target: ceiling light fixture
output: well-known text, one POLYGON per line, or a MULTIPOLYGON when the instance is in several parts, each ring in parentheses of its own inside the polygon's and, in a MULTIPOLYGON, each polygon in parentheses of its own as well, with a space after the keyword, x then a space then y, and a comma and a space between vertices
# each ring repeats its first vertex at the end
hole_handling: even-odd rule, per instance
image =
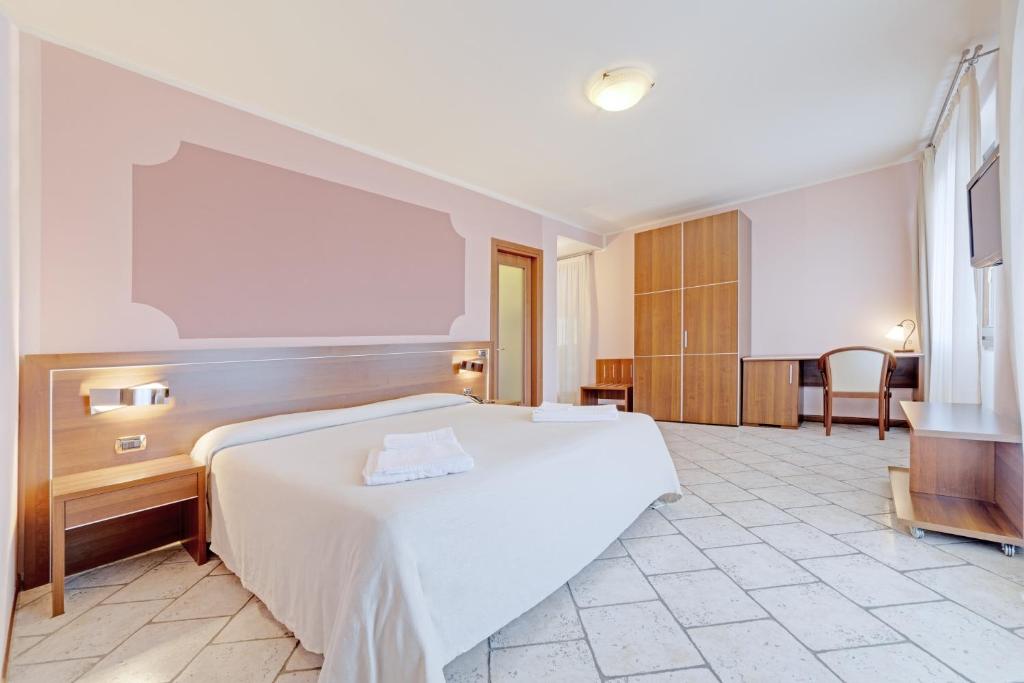
POLYGON ((652 78, 643 70, 635 68, 622 68, 605 71, 595 80, 591 84, 588 90, 588 97, 593 104, 606 111, 622 111, 630 108, 637 104, 654 86, 652 78))

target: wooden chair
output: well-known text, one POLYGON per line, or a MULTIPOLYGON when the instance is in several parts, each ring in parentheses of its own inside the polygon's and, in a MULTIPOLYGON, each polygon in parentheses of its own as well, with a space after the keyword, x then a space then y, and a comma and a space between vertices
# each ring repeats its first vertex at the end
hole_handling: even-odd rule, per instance
POLYGON ((824 420, 826 436, 830 435, 832 423, 832 398, 878 398, 879 439, 883 441, 889 426, 889 411, 891 400, 890 382, 897 363, 895 354, 882 349, 864 346, 851 346, 834 349, 823 354, 818 361, 818 367, 822 376, 824 400, 824 420))

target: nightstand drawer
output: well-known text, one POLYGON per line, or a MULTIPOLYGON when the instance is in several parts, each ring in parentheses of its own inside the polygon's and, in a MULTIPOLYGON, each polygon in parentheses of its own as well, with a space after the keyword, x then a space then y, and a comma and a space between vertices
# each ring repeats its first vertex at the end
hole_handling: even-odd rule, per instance
POLYGON ((65 528, 69 529, 151 508, 198 497, 198 475, 194 473, 98 494, 69 500, 65 504, 65 528))

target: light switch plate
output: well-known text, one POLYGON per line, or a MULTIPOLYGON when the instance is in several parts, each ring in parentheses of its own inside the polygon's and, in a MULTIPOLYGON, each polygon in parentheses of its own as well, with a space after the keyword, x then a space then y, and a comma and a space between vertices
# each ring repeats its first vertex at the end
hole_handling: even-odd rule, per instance
POLYGON ((137 452, 145 450, 147 445, 146 435, 129 436, 119 437, 115 439, 115 452, 119 454, 137 452))

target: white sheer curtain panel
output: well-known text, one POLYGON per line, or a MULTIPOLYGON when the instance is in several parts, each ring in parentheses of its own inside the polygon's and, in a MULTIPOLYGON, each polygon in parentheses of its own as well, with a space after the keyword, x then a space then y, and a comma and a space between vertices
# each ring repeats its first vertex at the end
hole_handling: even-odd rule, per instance
POLYGON ((976 274, 970 263, 968 213, 966 186, 979 164, 978 140, 980 121, 977 84, 973 67, 964 75, 937 137, 931 169, 925 156, 925 180, 929 187, 922 189, 925 199, 925 245, 926 263, 922 265, 926 280, 928 347, 929 356, 927 392, 928 400, 944 402, 980 403, 980 336, 976 274))
POLYGON ((928 228, 929 222, 928 213, 932 207, 932 189, 934 170, 934 148, 928 147, 921 154, 921 171, 917 209, 917 227, 916 232, 917 248, 913 255, 915 272, 917 276, 917 295, 915 301, 917 316, 917 334, 920 346, 925 355, 921 360, 921 370, 925 395, 929 395, 931 331, 930 308, 931 297, 930 293, 928 241, 928 228))
POLYGON ((559 260, 557 264, 557 311, 558 401, 565 403, 578 403, 580 385, 593 381, 595 358, 594 327, 595 319, 594 310, 595 302, 592 253, 559 260))

